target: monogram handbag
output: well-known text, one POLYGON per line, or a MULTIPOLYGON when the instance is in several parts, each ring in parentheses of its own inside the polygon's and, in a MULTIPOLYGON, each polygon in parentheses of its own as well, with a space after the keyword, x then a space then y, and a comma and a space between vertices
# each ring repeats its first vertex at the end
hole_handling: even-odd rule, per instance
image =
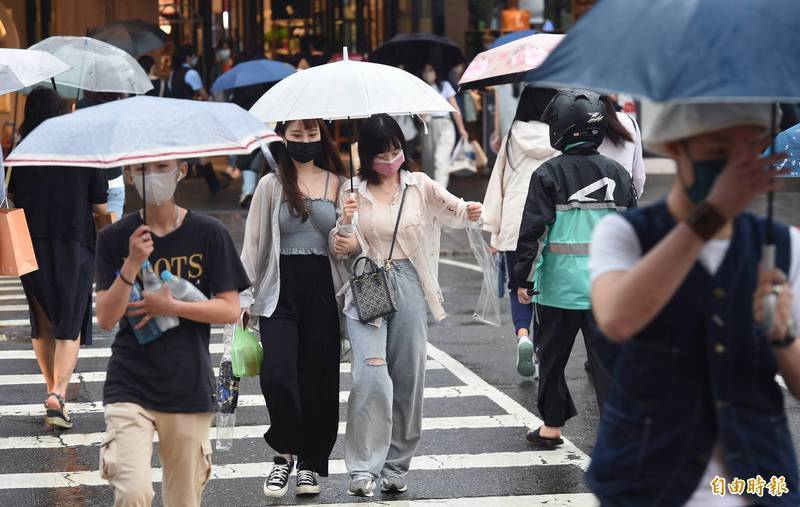
POLYGON ((365 256, 360 258, 353 264, 350 285, 354 302, 360 322, 367 323, 376 319, 390 315, 397 311, 397 304, 393 287, 388 278, 388 272, 391 268, 391 261, 407 190, 407 186, 403 191, 397 218, 395 225, 388 259, 383 267, 379 266, 371 259, 365 256), (363 261, 367 266, 361 275, 357 275, 358 267, 363 261))

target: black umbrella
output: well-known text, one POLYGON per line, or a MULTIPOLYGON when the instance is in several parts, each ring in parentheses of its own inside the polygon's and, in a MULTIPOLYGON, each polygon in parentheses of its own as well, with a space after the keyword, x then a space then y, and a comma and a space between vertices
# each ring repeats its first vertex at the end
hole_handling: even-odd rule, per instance
POLYGON ((404 65, 407 70, 414 70, 419 69, 426 64, 430 63, 439 71, 445 73, 457 65, 465 62, 465 58, 461 49, 454 41, 449 38, 428 33, 401 33, 385 42, 369 54, 369 62, 381 63, 395 66, 404 65))
POLYGON ((88 36, 111 44, 127 52, 135 57, 160 48, 164 46, 167 36, 156 25, 140 20, 127 20, 125 21, 116 21, 106 25, 92 29, 88 32, 88 36))

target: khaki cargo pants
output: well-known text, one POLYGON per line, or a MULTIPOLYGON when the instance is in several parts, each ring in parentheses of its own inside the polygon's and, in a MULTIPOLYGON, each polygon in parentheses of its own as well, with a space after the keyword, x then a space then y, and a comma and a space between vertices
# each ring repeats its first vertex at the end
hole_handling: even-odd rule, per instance
POLYGON ((151 506, 154 495, 151 467, 153 433, 159 432, 159 455, 162 468, 162 494, 164 507, 199 506, 202 493, 211 473, 211 449, 209 434, 213 413, 168 413, 152 411, 133 403, 113 403, 105 406, 106 434, 100 449, 100 467, 101 477, 109 481, 114 490, 115 507, 151 506))

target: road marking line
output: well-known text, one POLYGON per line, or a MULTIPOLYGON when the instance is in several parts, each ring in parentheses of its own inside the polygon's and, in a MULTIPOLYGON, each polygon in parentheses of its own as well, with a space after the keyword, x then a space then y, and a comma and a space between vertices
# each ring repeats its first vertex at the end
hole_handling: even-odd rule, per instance
MULTIPOLYGON (((22 292, 18 294, 4 295, 0 295, 0 301, 6 301, 15 300, 26 301, 26 299, 25 294, 22 292)), ((92 297, 91 298, 96 299, 94 293, 92 297)))
MULTIPOLYGON (((105 435, 104 431, 86 434, 64 433, 57 437, 49 435, 0 438, 0 450, 17 449, 37 449, 60 448, 84 446, 99 446, 105 435)), ((422 427, 423 431, 440 430, 469 429, 489 429, 523 427, 516 417, 508 415, 496 415, 492 416, 466 416, 427 418, 423 418, 422 427)), ((251 426, 238 426, 234 428, 233 439, 262 438, 264 433, 268 430, 269 425, 255 425, 251 426)), ((339 422, 338 431, 341 436, 345 433, 346 422, 339 422)), ((216 440, 216 431, 213 426, 210 433, 211 440, 216 440)), ((154 434, 154 442, 158 442, 158 433, 154 434)))
MULTIPOLYGON (((29 319, 25 318, 26 319, 20 319, 0 320, 0 328, 9 327, 30 327, 30 323, 29 319)), ((98 325, 96 317, 92 317, 92 324, 98 325)))
MULTIPOLYGON (((7 375, 0 375, 0 386, 25 385, 32 385, 45 384, 44 377, 40 374, 11 374, 7 375)), ((86 372, 74 373, 70 379, 70 383, 93 382, 104 382, 106 379, 106 371, 94 371, 86 372)), ((445 370, 444 366, 434 361, 429 360, 426 365, 426 370, 445 370)), ((351 373, 351 362, 340 363, 340 373, 351 373)), ((219 345, 219 347, 213 347, 221 353, 221 344, 212 344, 212 346, 219 345)), ((219 368, 214 368, 214 376, 218 375, 219 368)))
MULTIPOLYGON (((404 507, 484 507, 488 505, 502 505, 506 507, 527 507, 536 506, 559 507, 595 507, 600 505, 592 493, 564 493, 562 494, 505 496, 499 497, 472 497, 437 499, 404 500, 384 501, 367 504, 372 505, 404 507)), ((345 503, 323 504, 327 507, 364 507, 366 503, 345 503)))
MULTIPOLYGON (((535 428, 542 425, 543 421, 530 412, 517 402, 484 380, 475 373, 443 351, 428 342, 427 352, 429 356, 444 366, 465 384, 480 391, 509 414, 518 418, 522 424, 529 428, 535 428)), ((564 437, 564 444, 560 448, 573 454, 577 458, 571 463, 586 471, 590 462, 590 457, 564 437)), ((521 439, 521 447, 525 441, 521 439)))
MULTIPOLYGON (((486 396, 484 390, 469 386, 452 386, 436 388, 425 388, 424 397, 432 399, 486 396)), ((38 404, 4 405, 0 405, 0 417, 40 417, 44 411, 44 406, 38 404)), ((68 404, 70 414, 83 414, 103 412, 103 405, 101 401, 70 403, 68 404)), ((265 403, 262 395, 239 395, 238 407, 264 407, 265 403)), ((339 403, 346 403, 349 396, 349 391, 339 391, 339 403)))
POLYGON ((440 258, 439 261, 442 264, 458 267, 472 271, 483 273, 479 266, 469 263, 462 262, 450 259, 440 258))
MULTIPOLYGON (((28 312, 29 308, 28 304, 9 304, 5 305, 0 305, 0 312, 28 312)), ((93 301, 92 306, 93 310, 95 308, 95 304, 93 301)))
MULTIPOLYGON (((417 456, 412 459, 411 469, 424 471, 524 467, 571 465, 582 459, 567 448, 558 448, 553 450, 470 454, 435 455, 417 456)), ((63 488, 86 486, 106 486, 108 482, 101 478, 99 470, 90 471, 30 473, 0 474, 0 489, 63 488)), ((213 465, 211 479, 263 478, 270 464, 265 462, 243 463, 220 465, 213 465)), ((329 474, 347 474, 344 460, 329 460, 329 474)), ((153 482, 161 482, 161 468, 153 468, 151 470, 153 482)))

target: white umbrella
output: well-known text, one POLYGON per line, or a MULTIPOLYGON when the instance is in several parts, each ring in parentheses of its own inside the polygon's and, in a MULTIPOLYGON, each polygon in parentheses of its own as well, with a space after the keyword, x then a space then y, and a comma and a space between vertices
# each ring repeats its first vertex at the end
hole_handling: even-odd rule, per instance
POLYGON ((329 120, 369 117, 374 114, 385 113, 392 115, 425 114, 440 112, 455 112, 454 108, 433 88, 418 78, 401 69, 381 64, 348 60, 345 47, 344 60, 307 69, 285 78, 263 95, 249 111, 264 122, 272 122, 319 118, 329 120))
POLYGON ((79 166, 107 168, 165 160, 235 154, 247 154, 260 146, 280 139, 273 131, 239 106, 229 103, 205 102, 145 96, 139 96, 103 104, 46 120, 26 136, 7 158, 6 164, 17 166, 79 166))
POLYGON ((59 75, 55 78, 56 84, 90 91, 141 94, 145 93, 153 88, 150 79, 135 59, 124 51, 108 43, 87 37, 53 36, 33 45, 30 49, 41 50, 49 53, 72 66, 71 70, 59 75))
POLYGON ((15 49, 1 48, 0 53, 0 95, 13 92, 51 78, 69 70, 71 66, 47 52, 27 49, 15 49))

